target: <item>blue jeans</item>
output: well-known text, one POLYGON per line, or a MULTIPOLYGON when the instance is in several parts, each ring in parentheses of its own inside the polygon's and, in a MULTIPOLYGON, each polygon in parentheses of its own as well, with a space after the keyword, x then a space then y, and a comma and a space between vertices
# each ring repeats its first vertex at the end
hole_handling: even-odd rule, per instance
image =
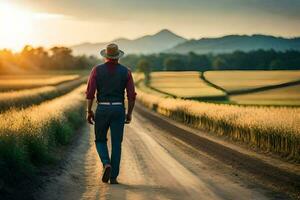
POLYGON ((107 164, 111 164, 111 178, 116 178, 119 174, 120 163, 121 155, 121 146, 123 138, 124 125, 125 119, 125 109, 124 105, 99 105, 98 103, 95 115, 95 142, 97 151, 100 157, 101 161, 103 165, 107 164), (107 134, 109 127, 111 134, 111 148, 112 146, 111 160, 109 156, 107 144, 107 134))

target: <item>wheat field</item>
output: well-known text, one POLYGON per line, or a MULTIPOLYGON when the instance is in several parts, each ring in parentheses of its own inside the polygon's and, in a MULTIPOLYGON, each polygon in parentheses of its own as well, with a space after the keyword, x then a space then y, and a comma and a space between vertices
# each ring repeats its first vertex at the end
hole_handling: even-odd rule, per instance
MULTIPOLYGON (((300 81, 300 70, 294 70, 262 71, 239 71, 234 70, 230 71, 209 71, 203 73, 204 79, 202 79, 201 72, 191 71, 193 72, 155 72, 151 73, 151 78, 150 85, 146 86, 143 83, 138 86, 144 88, 141 90, 151 93, 155 91, 157 95, 161 94, 179 98, 204 101, 211 101, 223 103, 249 105, 266 105, 270 106, 274 105, 289 106, 295 106, 300 105, 300 93, 299 86, 300 84, 296 85, 292 82, 300 81), (288 84, 293 83, 292 85, 278 86, 278 84, 288 84), (269 86, 276 86, 279 88, 264 88, 269 86), (243 94, 233 94, 232 92, 236 93, 243 92, 243 94), (250 90, 258 90, 254 91, 247 92, 250 90), (206 83, 207 79, 210 83, 206 83)), ((139 80, 142 79, 141 75, 136 75, 139 80)))
POLYGON ((238 141, 262 151, 272 152, 294 161, 300 161, 300 108, 296 107, 281 107, 247 106, 243 106, 227 104, 219 104, 190 100, 185 100, 181 98, 174 98, 164 95, 156 95, 149 87, 145 90, 146 86, 140 87, 140 84, 137 84, 138 100, 147 107, 161 114, 195 128, 204 129, 212 133, 227 137, 234 141, 238 141))
POLYGON ((266 105, 282 105, 299 106, 300 104, 300 84, 298 85, 290 86, 286 87, 269 90, 265 91, 257 92, 249 94, 235 95, 230 97, 230 100, 239 104, 250 104, 255 105, 253 104, 266 105))
POLYGON ((210 97, 221 97, 226 96, 225 93, 208 85, 200 79, 200 72, 190 71, 192 72, 155 72, 151 73, 151 81, 150 86, 155 89, 164 93, 169 94, 173 96, 184 98, 210 97))
POLYGON ((265 71, 253 70, 249 71, 245 70, 231 70, 229 71, 209 71, 204 73, 205 78, 228 91, 239 90, 250 89, 262 87, 271 85, 275 85, 289 82, 294 81, 300 80, 300 70, 287 70, 265 71))
POLYGON ((28 89, 38 87, 53 85, 55 85, 69 81, 71 81, 79 78, 79 75, 75 74, 72 75, 62 75, 58 76, 50 75, 34 75, 14 76, 1 76, 0 79, 0 91, 10 91, 15 90, 28 89))
POLYGON ((61 84, 53 86, 47 86, 30 89, 19 90, 15 91, 5 92, 0 93, 0 113, 5 111, 11 108, 23 108, 31 105, 40 103, 46 100, 49 100, 56 97, 64 94, 79 86, 81 84, 87 81, 87 76, 73 80, 61 83, 61 84))
MULTIPOLYGON (((45 81, 46 84, 61 83, 55 86, 47 86, 31 89, 26 89, 18 91, 6 92, 1 93, 0 100, 2 111, 0 114, 0 175, 5 184, 12 185, 12 181, 16 181, 29 176, 31 177, 41 165, 51 163, 58 159, 54 155, 58 147, 69 143, 75 131, 84 122, 85 98, 84 92, 86 87, 85 81, 87 77, 72 76, 72 78, 51 78, 52 81, 45 81)), ((40 85, 40 80, 33 84, 40 85)))

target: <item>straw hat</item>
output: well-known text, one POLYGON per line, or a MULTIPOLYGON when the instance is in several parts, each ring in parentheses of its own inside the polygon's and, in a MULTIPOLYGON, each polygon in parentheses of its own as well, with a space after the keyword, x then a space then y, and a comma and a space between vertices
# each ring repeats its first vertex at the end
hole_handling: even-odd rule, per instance
POLYGON ((103 57, 113 59, 118 59, 124 55, 124 52, 119 49, 118 46, 118 45, 111 43, 113 44, 108 44, 106 48, 106 49, 101 50, 100 53, 103 57))

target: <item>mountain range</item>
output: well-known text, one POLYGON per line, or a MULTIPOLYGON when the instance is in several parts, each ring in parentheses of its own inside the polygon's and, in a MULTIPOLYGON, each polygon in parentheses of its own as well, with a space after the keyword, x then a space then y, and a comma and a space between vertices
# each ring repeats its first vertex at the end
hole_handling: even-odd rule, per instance
POLYGON ((117 43, 120 49, 124 50, 126 54, 144 54, 157 53, 167 49, 169 49, 181 43, 186 41, 186 39, 171 32, 171 31, 165 29, 153 35, 147 35, 133 40, 122 38, 117 39, 109 42, 99 43, 85 43, 77 45, 71 47, 74 53, 77 54, 98 55, 99 51, 105 47, 109 43, 117 43))
POLYGON ((115 43, 119 45, 120 49, 124 50, 126 54, 140 54, 163 53, 175 53, 186 54, 192 51, 192 52, 200 54, 215 53, 213 54, 224 53, 229 53, 238 50, 247 52, 248 51, 262 49, 266 50, 273 49, 277 51, 296 50, 300 50, 300 37, 294 38, 286 38, 267 35, 230 35, 214 38, 202 38, 197 40, 193 39, 189 40, 174 33, 166 29, 164 29, 153 35, 148 35, 132 40, 124 38, 120 38, 109 42, 97 43, 84 43, 70 47, 76 55, 82 54, 91 55, 99 55, 99 51, 104 48, 108 43, 115 43))

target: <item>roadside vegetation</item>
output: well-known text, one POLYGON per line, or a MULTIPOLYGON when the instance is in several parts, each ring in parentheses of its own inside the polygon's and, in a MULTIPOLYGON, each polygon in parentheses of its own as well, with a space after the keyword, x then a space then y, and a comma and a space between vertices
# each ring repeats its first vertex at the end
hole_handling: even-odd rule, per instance
POLYGON ((142 104, 159 113, 177 121, 182 122, 192 127, 207 130, 216 134, 226 136, 232 140, 239 141, 264 151, 272 152, 291 160, 300 161, 300 108, 281 108, 247 107, 242 107, 234 105, 221 105, 210 103, 198 102, 196 101, 161 97, 138 90, 138 99, 142 104))
POLYGON ((49 101, 47 101, 39 105, 34 105, 25 109, 20 110, 12 109, 1 114, 0 115, 0 168, 1 186, 0 188, 2 191, 14 186, 19 181, 32 178, 33 175, 41 165, 52 163, 58 158, 53 157, 53 152, 57 151, 57 147, 68 144, 75 130, 79 128, 84 120, 84 111, 85 107, 84 100, 84 91, 86 87, 84 84, 67 94, 49 101))
MULTIPOLYGON (((300 162, 300 107, 295 107, 245 106, 208 102, 204 102, 192 100, 187 100, 182 98, 162 93, 152 89, 144 84, 140 75, 135 76, 139 78, 137 82, 137 97, 140 102, 147 107, 163 115, 175 120, 186 124, 194 128, 203 129, 221 136, 225 136, 231 140, 241 142, 255 148, 265 152, 271 152, 281 156, 288 160, 300 162)), ((177 82, 170 85, 167 80, 166 83, 156 83, 160 85, 177 88, 187 84, 188 79, 183 81, 179 78, 177 82)), ((165 76, 161 81, 169 79, 165 76)), ((152 75, 151 81, 155 80, 152 75)), ((180 91, 184 93, 185 89, 180 91)), ((175 72, 168 72, 171 74, 175 72)))

